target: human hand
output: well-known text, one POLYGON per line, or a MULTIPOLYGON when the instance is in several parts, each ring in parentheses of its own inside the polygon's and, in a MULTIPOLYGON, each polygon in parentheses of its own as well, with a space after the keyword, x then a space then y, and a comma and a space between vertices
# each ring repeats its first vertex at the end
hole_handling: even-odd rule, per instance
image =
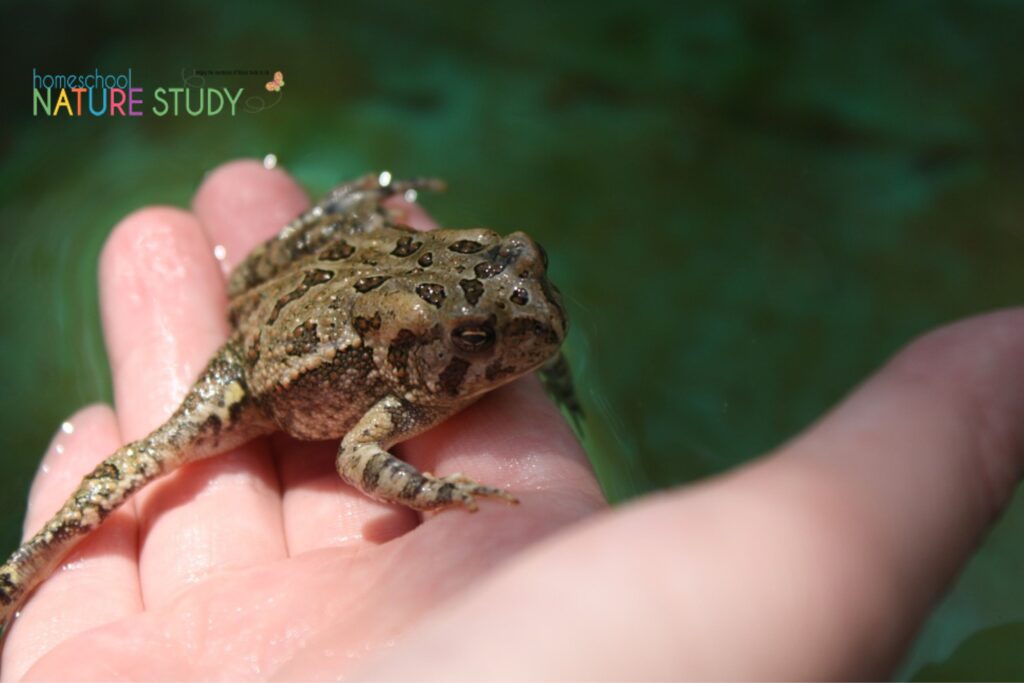
MULTIPOLYGON (((367 501, 335 480, 331 448, 274 441, 189 467, 108 521, 71 559, 74 570, 61 572, 41 586, 10 634, 3 674, 51 678, 339 678, 871 678, 889 674, 918 625, 1008 499, 1019 476, 1024 447, 1024 310, 980 317, 937 331, 912 344, 822 421, 769 456, 721 477, 593 517, 521 553, 531 541, 601 509, 601 501, 578 447, 530 378, 497 392, 455 420, 408 443, 404 454, 422 467, 460 469, 485 481, 511 486, 525 501, 518 510, 489 505, 477 515, 441 514, 420 525, 408 513, 367 501), (504 451, 495 438, 518 425, 524 433, 504 451)), ((223 333, 221 282, 195 217, 161 210, 130 216, 112 240, 104 260, 104 307, 124 437, 135 437, 168 412, 223 333)), ((236 258, 251 246, 247 231, 218 228, 240 218, 263 238, 301 208, 301 194, 282 176, 245 164, 222 168, 201 190, 194 209, 204 228, 236 258)), ((76 430, 33 489, 29 528, 38 523, 89 466, 121 440, 109 411, 94 408, 75 418, 76 430)))
MULTIPOLYGON (((354 678, 376 680, 545 679, 662 680, 669 679, 786 680, 881 679, 890 676, 918 627, 1009 500, 1021 474, 1024 457, 1024 308, 976 317, 935 331, 912 343, 818 423, 770 455, 724 475, 680 490, 651 496, 575 526, 527 551, 413 627, 390 649, 363 663, 354 678)), ((282 678, 314 677, 327 663, 321 654, 308 650, 281 672, 282 678)))
MULTIPOLYGON (((484 501, 476 515, 457 510, 423 517, 409 510, 372 501, 341 482, 334 468, 335 443, 300 443, 279 435, 188 466, 143 490, 73 551, 62 568, 36 590, 9 631, 3 653, 3 679, 265 679, 307 649, 328 658, 320 675, 333 677, 383 646, 534 541, 605 506, 582 449, 534 377, 526 377, 489 394, 459 416, 399 447, 400 454, 420 468, 442 475, 461 471, 481 482, 513 490, 523 504, 515 508, 484 501)), ((215 170, 200 187, 190 212, 169 208, 146 208, 125 218, 107 242, 101 260, 101 305, 118 411, 95 405, 71 418, 72 434, 58 434, 32 487, 25 530, 35 532, 95 464, 124 442, 143 436, 169 416, 227 332, 224 270, 213 256, 214 244, 225 248, 225 266, 232 266, 306 207, 309 200, 282 171, 269 171, 254 162, 234 162, 215 170)), ((433 225, 418 207, 405 205, 411 223, 422 229, 433 225)))

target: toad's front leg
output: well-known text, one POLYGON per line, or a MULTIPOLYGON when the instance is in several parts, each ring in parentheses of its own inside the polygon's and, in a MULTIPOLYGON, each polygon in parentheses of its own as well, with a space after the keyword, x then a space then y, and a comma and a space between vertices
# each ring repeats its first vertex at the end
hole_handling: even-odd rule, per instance
POLYGON ((437 421, 438 416, 389 396, 376 403, 350 431, 341 442, 336 460, 337 470, 344 480, 374 498, 387 502, 398 503, 417 510, 434 510, 460 505, 471 511, 477 510, 476 497, 499 498, 513 504, 518 502, 514 496, 500 489, 477 484, 459 474, 439 477, 421 473, 414 467, 387 452, 388 446, 416 433, 437 421))

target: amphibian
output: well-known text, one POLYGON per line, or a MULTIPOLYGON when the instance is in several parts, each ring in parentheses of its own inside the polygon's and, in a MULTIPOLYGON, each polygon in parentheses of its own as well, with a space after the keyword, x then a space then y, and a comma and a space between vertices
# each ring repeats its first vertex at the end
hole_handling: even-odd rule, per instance
POLYGON ((520 231, 503 237, 488 229, 417 231, 403 225, 382 201, 411 189, 438 187, 438 180, 392 182, 388 173, 345 183, 250 254, 229 277, 231 333, 170 419, 151 434, 116 451, 88 474, 60 510, 0 568, 0 623, 5 624, 32 588, 56 568, 69 550, 145 484, 187 463, 226 451, 262 435, 281 430, 299 439, 341 439, 335 464, 342 479, 374 498, 426 511, 457 505, 475 511, 477 496, 516 502, 512 494, 456 476, 434 477, 389 454, 389 447, 446 419, 486 392, 536 368, 556 356, 566 333, 566 318, 556 289, 546 279, 546 255, 536 242, 520 231))

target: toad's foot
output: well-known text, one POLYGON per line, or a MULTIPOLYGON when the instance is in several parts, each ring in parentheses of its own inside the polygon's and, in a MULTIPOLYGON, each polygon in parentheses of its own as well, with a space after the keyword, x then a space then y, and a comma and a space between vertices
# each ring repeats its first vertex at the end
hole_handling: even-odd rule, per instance
POLYGON ((427 499, 432 501, 429 507, 419 508, 425 510, 431 510, 442 509, 446 507, 461 506, 472 512, 477 511, 478 507, 476 497, 500 499, 511 505, 516 505, 520 502, 515 496, 501 489, 477 484, 462 474, 458 473, 442 477, 434 477, 429 473, 425 473, 420 476, 424 479, 423 489, 427 499))
POLYGON ((432 511, 459 506, 474 513, 478 508, 477 498, 490 498, 501 499, 510 504, 518 504, 518 500, 512 495, 500 489, 478 484, 461 474, 436 477, 428 473, 421 473, 415 467, 372 444, 354 448, 346 448, 343 442, 337 462, 338 470, 343 479, 373 498, 386 502, 399 504, 420 511, 432 511))
POLYGON ((512 495, 500 489, 477 484, 461 474, 438 477, 422 473, 412 465, 394 456, 385 450, 384 445, 402 437, 403 431, 415 425, 416 418, 428 423, 431 419, 429 413, 389 396, 375 404, 347 434, 340 444, 336 462, 337 470, 344 480, 375 499, 400 504, 421 511, 437 510, 452 507, 461 507, 469 511, 477 511, 477 498, 498 498, 512 504, 519 502, 512 495))

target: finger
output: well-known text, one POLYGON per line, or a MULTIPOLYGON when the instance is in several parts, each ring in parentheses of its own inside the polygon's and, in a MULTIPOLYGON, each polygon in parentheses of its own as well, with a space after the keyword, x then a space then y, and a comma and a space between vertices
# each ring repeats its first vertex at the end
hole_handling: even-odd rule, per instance
POLYGON ((878 679, 890 674, 911 637, 1009 499, 1024 466, 1024 309, 975 318, 935 332, 911 345, 812 429, 768 459, 702 486, 646 500, 538 550, 417 629, 366 677, 425 676, 486 678, 498 671, 503 677, 640 678, 878 679), (438 648, 457 633, 466 637, 456 652, 446 648, 445 668, 436 667, 438 648), (572 633, 573 649, 552 646, 549 633, 572 633), (628 591, 607 591, 608 585, 627 585, 628 591))
POLYGON ((432 217, 417 203, 412 203, 399 196, 395 196, 385 200, 384 205, 391 213, 392 219, 421 231, 433 230, 439 227, 432 217))
POLYGON ((193 199, 193 208, 211 242, 224 248, 217 253, 222 254, 225 273, 242 261, 253 248, 276 234, 309 206, 309 201, 304 191, 281 169, 267 169, 254 160, 237 160, 220 165, 206 177, 193 199))
MULTIPOLYGON (((136 521, 133 507, 129 505, 111 514, 103 525, 73 550, 59 569, 34 591, 8 633, 3 654, 2 671, 5 679, 18 679, 37 659, 68 638, 97 626, 142 611, 136 555, 136 521)), ((113 412, 105 406, 94 406, 80 411, 68 420, 54 438, 42 461, 30 492, 24 538, 31 536, 57 511, 86 474, 103 458, 118 448, 121 442, 113 412)))
MULTIPOLYGON (((227 334, 223 278, 196 217, 177 209, 151 208, 130 215, 117 227, 105 246, 101 261, 101 302, 122 435, 129 439, 139 438, 160 424, 175 408, 227 334)), ((264 447, 257 443, 183 468, 142 490, 135 501, 141 528, 140 577, 146 606, 164 604, 183 587, 216 570, 247 565, 285 556, 277 478, 264 447)))
MULTIPOLYGON (((333 466, 336 444, 304 444, 288 439, 275 439, 276 464, 283 491, 283 521, 288 552, 293 555, 317 548, 383 541, 400 534, 416 523, 416 517, 403 510, 368 499, 341 482, 333 466)), ((308 201, 302 191, 286 173, 277 169, 269 171, 254 161, 235 161, 222 166, 209 175, 196 196, 194 208, 212 242, 226 245, 227 262, 234 267, 255 245, 271 237, 306 208, 308 201)))

